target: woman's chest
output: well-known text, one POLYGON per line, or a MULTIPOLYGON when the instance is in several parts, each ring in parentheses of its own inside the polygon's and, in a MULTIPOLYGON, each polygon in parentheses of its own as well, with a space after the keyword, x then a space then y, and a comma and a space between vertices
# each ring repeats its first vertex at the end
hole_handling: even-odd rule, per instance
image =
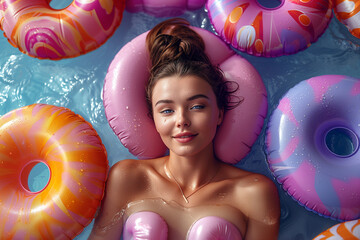
POLYGON ((160 198, 153 198, 136 201, 129 204, 125 211, 124 218, 125 222, 129 221, 129 217, 137 216, 134 222, 147 221, 151 222, 144 224, 149 226, 153 225, 158 227, 158 218, 153 218, 149 220, 144 219, 144 213, 147 212, 155 213, 160 216, 163 221, 166 225, 168 234, 168 239, 174 240, 181 239, 186 239, 189 234, 197 232, 204 227, 204 231, 211 231, 217 234, 222 234, 223 229, 233 229, 234 234, 240 237, 245 234, 246 222, 245 218, 241 212, 235 208, 227 205, 205 204, 197 206, 187 207, 173 201, 168 202, 160 198), (197 230, 193 230, 196 226, 197 230))

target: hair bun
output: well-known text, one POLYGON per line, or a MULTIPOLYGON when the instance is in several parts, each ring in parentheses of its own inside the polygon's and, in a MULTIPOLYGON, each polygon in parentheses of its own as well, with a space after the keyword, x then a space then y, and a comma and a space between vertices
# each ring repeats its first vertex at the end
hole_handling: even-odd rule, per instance
POLYGON ((199 61, 209 63, 209 59, 205 53, 205 45, 203 40, 196 32, 189 28, 189 24, 185 19, 175 18, 165 21, 151 30, 148 35, 146 40, 149 53, 153 68, 159 65, 165 64, 172 61, 182 60, 193 61, 199 61))
POLYGON ((182 54, 182 52, 180 48, 181 43, 181 39, 180 39, 175 36, 164 34, 159 34, 155 39, 152 46, 150 54, 152 57, 151 56, 152 65, 154 66, 158 65, 162 62, 167 62, 180 58, 182 54))

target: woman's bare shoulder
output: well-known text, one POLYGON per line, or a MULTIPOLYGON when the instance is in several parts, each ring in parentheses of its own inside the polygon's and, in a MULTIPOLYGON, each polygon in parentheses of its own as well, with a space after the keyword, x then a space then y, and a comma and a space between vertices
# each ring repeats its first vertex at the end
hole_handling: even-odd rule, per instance
POLYGON ((148 176, 151 171, 156 171, 156 165, 157 159, 141 160, 130 159, 126 159, 120 161, 116 163, 111 167, 109 175, 108 182, 114 182, 120 187, 124 187, 121 185, 130 186, 133 184, 140 184, 147 181, 148 176))
POLYGON ((242 181, 242 186, 244 186, 245 184, 244 190, 250 199, 255 200, 260 204, 265 206, 269 203, 276 202, 278 201, 278 193, 277 188, 274 182, 268 177, 264 175, 256 173, 249 173, 242 181))
POLYGON ((224 164, 222 167, 223 177, 226 178, 231 179, 236 186, 255 188, 270 187, 275 187, 275 185, 273 181, 269 178, 264 175, 257 173, 252 172, 238 168, 235 166, 224 164))
POLYGON ((149 165, 149 164, 146 163, 152 160, 146 160, 128 159, 123 159, 125 160, 121 160, 114 164, 111 168, 112 171, 117 171, 130 170, 138 170, 136 169, 132 169, 135 167, 141 167, 149 165))
POLYGON ((142 170, 143 163, 141 160, 131 159, 125 159, 119 161, 112 166, 110 170, 110 175, 113 174, 111 175, 117 174, 115 175, 131 174, 129 173, 133 174, 137 172, 142 170))
POLYGON ((266 176, 261 174, 248 171, 232 166, 224 166, 227 173, 227 176, 232 186, 234 197, 241 200, 236 202, 240 205, 246 209, 259 209, 260 207, 264 210, 270 207, 277 209, 279 204, 278 193, 277 188, 273 180, 266 176))
POLYGON ((225 168, 228 170, 230 185, 232 185, 232 198, 231 205, 239 210, 247 217, 248 222, 246 238, 253 239, 264 239, 264 236, 267 236, 267 239, 275 239, 278 234, 280 214, 280 206, 278 192, 277 188, 272 179, 264 175, 247 171, 231 166, 225 168))

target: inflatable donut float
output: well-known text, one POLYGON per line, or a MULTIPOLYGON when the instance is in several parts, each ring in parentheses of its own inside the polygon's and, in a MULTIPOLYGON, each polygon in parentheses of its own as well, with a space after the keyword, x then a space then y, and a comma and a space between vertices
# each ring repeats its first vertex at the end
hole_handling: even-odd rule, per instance
POLYGON ((19 48, 20 51, 36 58, 56 60, 66 58, 75 57, 93 50, 100 46, 112 35, 119 25, 122 18, 122 14, 125 7, 125 0, 74 0, 71 5, 61 10, 52 9, 49 5, 50 1, 44 0, 0 0, 0 29, 4 31, 4 35, 13 46, 19 48))
POLYGON ((264 7, 256 0, 209 0, 206 4, 209 17, 216 31, 223 40, 234 48, 252 55, 258 56, 271 57, 293 54, 310 46, 324 32, 328 25, 332 15, 331 0, 310 0, 305 1, 291 0, 281 0, 280 5, 274 8, 268 8, 264 7))
POLYGON ((360 131, 359 125, 360 119, 359 107, 360 97, 360 80, 348 76, 332 75, 325 75, 311 78, 300 83, 288 91, 280 101, 278 106, 271 115, 267 132, 266 144, 269 168, 277 180, 292 198, 309 210, 313 211, 323 216, 342 221, 348 221, 360 218, 360 161, 359 141, 360 131))
POLYGON ((314 238, 312 239, 315 240, 360 240, 360 220, 351 220, 353 221, 349 221, 337 224, 323 232, 314 238))
POLYGON ((34 104, 10 112, 0 117, 0 233, 1 239, 71 239, 80 233, 92 220, 102 199, 107 175, 108 165, 106 151, 98 135, 91 125, 80 116, 65 108, 42 104, 34 104), (46 165, 51 175, 46 186, 38 191, 32 191, 28 183, 29 175, 33 167, 39 163, 46 165))
POLYGON ((334 0, 334 9, 335 15, 339 21, 343 23, 349 30, 352 35, 358 38, 360 38, 360 1, 356 0, 334 0))
POLYGON ((154 0, 150 1, 144 0, 126 0, 126 10, 131 13, 140 12, 144 12, 150 15, 157 17, 163 17, 178 16, 182 14, 187 10, 191 11, 199 9, 205 5, 206 0, 154 0))
MULTIPOLYGON (((149 77, 150 59, 145 44, 145 40, 147 33, 143 33, 124 46, 118 53, 110 64, 105 80, 103 92, 103 100, 106 116, 111 127, 122 143, 131 153, 139 158, 153 158, 163 156, 167 150, 155 128, 153 120, 149 116, 149 111, 147 107, 145 88, 149 77)), ((246 156, 261 131, 267 111, 267 95, 265 87, 260 76, 254 67, 246 60, 233 51, 215 35, 203 29, 193 28, 204 40, 206 47, 206 52, 214 65, 219 65, 225 74, 226 80, 237 81, 240 90, 235 93, 245 99, 237 108, 227 112, 215 138, 215 152, 218 158, 228 163, 236 163, 246 156)))

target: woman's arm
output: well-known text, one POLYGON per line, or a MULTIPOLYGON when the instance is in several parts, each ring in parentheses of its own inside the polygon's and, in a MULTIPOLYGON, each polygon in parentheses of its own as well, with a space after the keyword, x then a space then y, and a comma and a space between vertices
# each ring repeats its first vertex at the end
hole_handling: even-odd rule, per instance
POLYGON ((133 183, 138 181, 133 181, 136 177, 131 169, 134 169, 133 166, 135 164, 133 160, 124 160, 117 163, 111 168, 106 185, 105 192, 100 211, 95 220, 94 226, 89 238, 90 240, 117 239, 119 240, 122 232, 124 208, 131 199, 134 185, 133 183))
POLYGON ((250 178, 250 182, 249 187, 246 188, 246 194, 241 197, 246 197, 246 214, 248 217, 247 229, 245 239, 249 240, 266 239, 268 240, 277 239, 279 230, 280 212, 280 206, 277 188, 273 182, 265 176, 256 174, 252 174, 250 178))

